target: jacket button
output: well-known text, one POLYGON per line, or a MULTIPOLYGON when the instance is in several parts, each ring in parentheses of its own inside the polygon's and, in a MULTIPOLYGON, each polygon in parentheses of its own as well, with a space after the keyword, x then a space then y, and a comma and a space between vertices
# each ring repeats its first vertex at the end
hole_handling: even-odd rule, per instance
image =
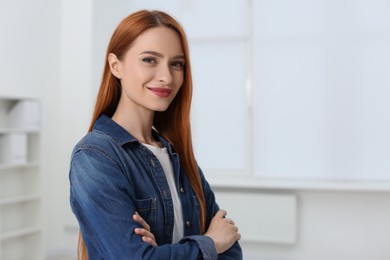
POLYGON ((186 226, 189 227, 191 226, 191 222, 190 221, 186 221, 186 226))
POLYGON ((180 189, 181 194, 182 193, 184 193, 184 190, 182 186, 180 189))

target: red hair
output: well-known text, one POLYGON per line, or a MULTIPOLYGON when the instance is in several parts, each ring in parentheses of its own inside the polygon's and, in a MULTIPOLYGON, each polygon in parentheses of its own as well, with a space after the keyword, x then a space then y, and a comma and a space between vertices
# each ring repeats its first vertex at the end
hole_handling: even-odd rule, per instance
MULTIPOLYGON (((107 49, 106 58, 103 74, 89 131, 91 131, 96 120, 103 114, 112 117, 117 107, 121 93, 119 80, 112 75, 108 62, 107 63, 109 53, 115 54, 120 61, 122 59, 134 40, 142 33, 148 29, 163 26, 171 29, 177 32, 180 38, 185 60, 184 82, 176 96, 166 111, 162 112, 156 112, 154 118, 154 126, 173 146, 176 151, 179 155, 181 166, 188 178, 192 188, 198 197, 200 204, 200 222, 201 234, 205 233, 206 211, 206 205, 198 167, 194 156, 192 142, 190 122, 190 111, 192 96, 192 79, 188 45, 184 31, 179 23, 166 13, 159 11, 151 11, 143 10, 134 13, 125 18, 118 26, 113 34, 107 49)), ((84 260, 88 258, 86 247, 80 232, 78 254, 80 259, 84 260)))

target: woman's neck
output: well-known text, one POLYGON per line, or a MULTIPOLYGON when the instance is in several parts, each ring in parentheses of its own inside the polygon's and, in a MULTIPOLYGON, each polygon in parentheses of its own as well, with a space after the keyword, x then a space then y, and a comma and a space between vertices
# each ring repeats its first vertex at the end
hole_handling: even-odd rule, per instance
POLYGON ((154 116, 154 111, 147 110, 143 108, 138 107, 130 108, 129 107, 123 108, 119 104, 113 116, 112 115, 112 120, 114 121, 136 138, 139 142, 148 144, 159 147, 161 146, 153 137, 152 133, 152 129, 154 116))

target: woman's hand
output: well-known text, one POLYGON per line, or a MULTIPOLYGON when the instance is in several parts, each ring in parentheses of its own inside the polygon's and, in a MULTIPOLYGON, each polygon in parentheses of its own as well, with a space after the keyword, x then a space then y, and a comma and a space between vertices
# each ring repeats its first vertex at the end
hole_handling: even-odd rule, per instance
POLYGON ((211 237, 214 242, 217 253, 220 254, 224 252, 230 248, 235 242, 241 238, 241 234, 238 231, 238 229, 234 222, 230 219, 225 217, 227 212, 223 210, 219 210, 216 214, 212 220, 208 229, 205 235, 211 237))
POLYGON ((135 214, 133 216, 133 220, 142 226, 144 228, 135 228, 134 232, 141 237, 144 242, 148 243, 153 246, 157 246, 154 235, 151 233, 150 228, 150 227, 136 211, 135 214))

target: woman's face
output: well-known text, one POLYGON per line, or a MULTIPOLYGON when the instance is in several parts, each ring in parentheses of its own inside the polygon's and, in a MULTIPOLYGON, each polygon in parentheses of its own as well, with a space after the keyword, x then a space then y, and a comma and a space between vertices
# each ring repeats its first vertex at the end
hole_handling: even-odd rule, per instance
POLYGON ((137 37, 120 62, 114 54, 109 55, 109 61, 112 73, 121 80, 122 90, 122 94, 121 101, 130 106, 136 106, 153 111, 165 111, 176 95, 183 83, 185 59, 179 35, 174 30, 164 27, 156 27, 145 31, 137 37))

